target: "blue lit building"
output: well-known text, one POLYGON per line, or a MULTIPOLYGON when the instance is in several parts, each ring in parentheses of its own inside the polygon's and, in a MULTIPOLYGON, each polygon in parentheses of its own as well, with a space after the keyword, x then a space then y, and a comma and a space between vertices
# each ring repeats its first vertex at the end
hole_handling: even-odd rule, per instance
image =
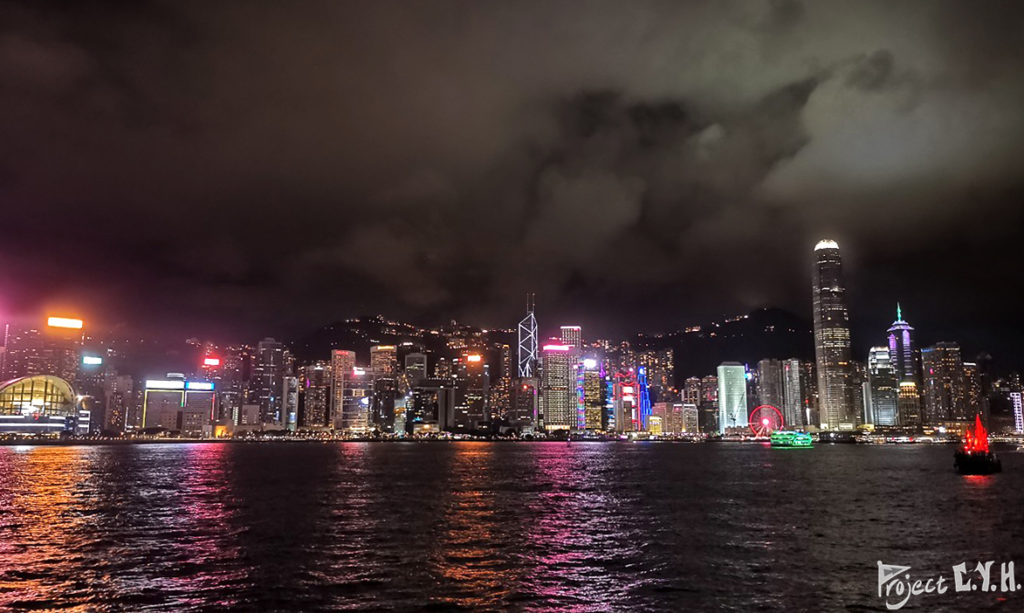
POLYGON ((643 431, 647 431, 649 424, 649 419, 652 409, 648 383, 647 378, 647 369, 644 365, 637 368, 637 384, 639 400, 638 405, 638 430, 643 431))

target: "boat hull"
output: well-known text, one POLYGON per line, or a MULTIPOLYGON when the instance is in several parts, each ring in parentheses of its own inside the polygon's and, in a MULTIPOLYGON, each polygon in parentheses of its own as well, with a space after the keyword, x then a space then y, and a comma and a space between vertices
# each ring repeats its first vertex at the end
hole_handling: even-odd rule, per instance
POLYGON ((1001 462, 996 455, 990 452, 983 452, 967 453, 959 450, 954 457, 954 467, 960 475, 987 475, 1001 472, 1001 462))

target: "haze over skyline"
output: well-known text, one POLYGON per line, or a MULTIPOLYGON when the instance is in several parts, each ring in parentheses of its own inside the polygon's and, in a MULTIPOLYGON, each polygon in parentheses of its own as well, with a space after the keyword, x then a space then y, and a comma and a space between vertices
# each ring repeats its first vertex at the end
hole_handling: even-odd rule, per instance
POLYGON ((67 309, 101 325, 232 338, 300 335, 330 321, 376 313, 426 324, 456 319, 484 327, 511 327, 521 316, 525 291, 536 291, 542 329, 577 322, 597 337, 666 331, 771 304, 810 318, 810 249, 819 238, 833 237, 842 247, 855 347, 880 343, 899 301, 924 343, 951 339, 1011 361, 1024 340, 1011 290, 1019 277, 1024 155, 1022 7, 1007 3, 979 11, 966 3, 773 3, 608 3, 426 4, 334 3, 215 5, 204 3, 76 4, 0 2, 0 208, 0 318, 67 309))

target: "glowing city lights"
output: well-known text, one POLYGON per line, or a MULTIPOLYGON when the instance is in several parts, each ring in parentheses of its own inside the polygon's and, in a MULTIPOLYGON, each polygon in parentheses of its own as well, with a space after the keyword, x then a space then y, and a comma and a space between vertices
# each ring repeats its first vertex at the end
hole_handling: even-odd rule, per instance
POLYGON ((102 358, 97 356, 82 356, 82 365, 101 365, 103 362, 102 358))
POLYGON ((145 380, 145 388, 148 389, 173 390, 180 390, 185 388, 185 384, 184 380, 145 380))
POLYGON ((221 362, 220 358, 212 357, 208 357, 203 360, 203 365, 209 367, 215 367, 220 366, 221 362))
POLYGON ((52 316, 47 318, 47 325, 54 328, 75 329, 83 329, 83 320, 74 318, 58 317, 52 316))

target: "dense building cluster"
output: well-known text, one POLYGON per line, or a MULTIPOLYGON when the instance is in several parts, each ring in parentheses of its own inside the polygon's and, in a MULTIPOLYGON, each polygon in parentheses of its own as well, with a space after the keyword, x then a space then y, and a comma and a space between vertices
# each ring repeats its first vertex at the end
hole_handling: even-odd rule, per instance
MULTIPOLYGON (((199 437, 233 436, 250 432, 290 432, 339 436, 432 436, 442 434, 526 436, 560 431, 698 433, 696 407, 683 404, 672 384, 674 368, 671 349, 636 351, 628 343, 603 340, 585 343, 580 326, 561 326, 560 335, 538 345, 533 356, 522 360, 511 348, 512 330, 481 330, 456 324, 436 329, 422 329, 396 322, 383 322, 377 331, 395 342, 370 344, 366 353, 353 349, 333 348, 321 359, 299 361, 283 342, 268 337, 253 345, 221 345, 189 339, 193 367, 179 372, 138 372, 130 355, 145 341, 117 342, 93 337, 79 319, 75 327, 52 326, 22 327, 8 325, 2 364, 4 379, 14 381, 35 375, 51 375, 74 386, 74 398, 63 405, 68 432, 199 437)), ((40 416, 56 412, 58 408, 26 402, 6 408, 14 420, 6 430, 32 432, 40 416)), ((529 333, 536 340, 536 325, 529 333)))
POLYGON ((851 358, 849 322, 839 247, 835 241, 822 240, 814 248, 813 293, 814 328, 817 377, 817 419, 813 419, 814 394, 809 395, 808 424, 817 424, 822 430, 894 429, 912 432, 929 429, 961 431, 979 414, 996 429, 1020 432, 1020 377, 1016 374, 1004 379, 994 379, 989 368, 990 358, 983 353, 975 362, 964 361, 957 342, 944 341, 920 350, 915 342, 915 330, 904 318, 902 310, 897 304, 895 320, 880 338, 885 343, 871 347, 864 362, 851 358))
POLYGON ((786 428, 814 431, 887 431, 909 433, 928 431, 962 432, 978 413, 995 431, 1022 432, 1021 383, 1018 373, 1000 379, 992 376, 989 357, 982 353, 975 362, 964 361, 958 343, 946 341, 921 349, 915 344, 914 329, 905 319, 898 304, 895 321, 877 339, 884 342, 871 347, 864 362, 852 356, 849 318, 839 245, 833 240, 822 240, 815 246, 812 274, 812 299, 815 360, 765 358, 750 366, 730 361, 721 364, 713 375, 686 378, 681 397, 699 407, 702 432, 741 433, 750 428, 749 415, 762 405, 777 408, 786 428))
POLYGON ((993 378, 987 356, 965 362, 956 342, 940 342, 920 350, 901 310, 863 362, 853 359, 839 245, 826 239, 815 246, 812 278, 814 361, 793 357, 767 357, 754 363, 727 361, 700 377, 677 372, 674 349, 613 340, 587 340, 580 325, 560 325, 555 335, 542 339, 532 296, 528 296, 526 315, 515 329, 483 330, 456 323, 430 329, 377 318, 348 320, 343 327, 350 335, 324 349, 307 349, 314 357, 299 360, 289 345, 268 337, 255 344, 221 345, 189 338, 187 368, 141 371, 134 357, 147 342, 96 338, 79 318, 51 317, 42 326, 5 325, 0 370, 0 432, 219 437, 259 432, 351 437, 467 435, 488 436, 618 435, 677 436, 747 434, 761 427, 837 432, 863 430, 915 432, 930 429, 960 430, 979 413, 995 431, 1024 431, 1020 377, 993 378))

